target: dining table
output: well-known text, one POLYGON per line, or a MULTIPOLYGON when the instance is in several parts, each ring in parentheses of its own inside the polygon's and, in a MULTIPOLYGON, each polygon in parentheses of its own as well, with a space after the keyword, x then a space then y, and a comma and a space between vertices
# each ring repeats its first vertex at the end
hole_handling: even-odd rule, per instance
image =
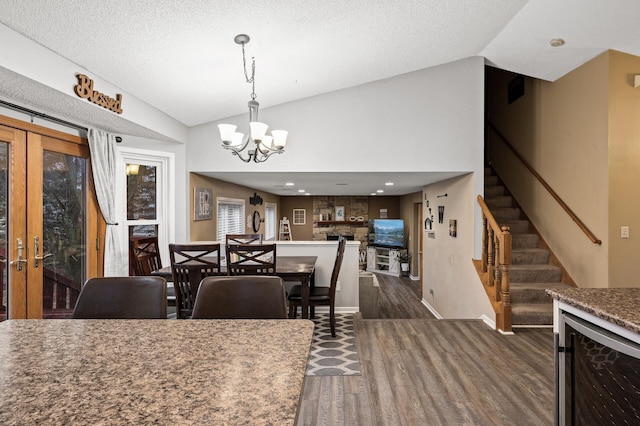
MULTIPOLYGON (((275 275, 280 277, 285 281, 300 282, 301 286, 301 295, 302 301, 301 305, 302 311, 302 319, 309 319, 309 298, 310 288, 315 285, 315 267, 317 260, 317 256, 276 256, 275 275)), ((152 275, 158 275, 164 277, 168 282, 172 281, 172 275, 171 266, 167 266, 152 272, 152 275)), ((221 274, 226 274, 226 265, 223 261, 220 270, 221 274)))
POLYGON ((308 320, 65 320, 10 320, 0 323, 0 425, 129 425, 164 424, 185 425, 295 425, 313 332, 313 323, 308 320))

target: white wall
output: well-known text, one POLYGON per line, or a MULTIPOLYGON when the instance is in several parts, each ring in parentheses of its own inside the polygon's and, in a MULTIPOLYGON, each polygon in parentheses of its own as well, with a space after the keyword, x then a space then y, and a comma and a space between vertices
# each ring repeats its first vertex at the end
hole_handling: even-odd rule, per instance
MULTIPOLYGON (((329 286, 332 272, 335 261, 338 241, 277 241, 277 254, 284 256, 317 256, 315 275, 315 283, 319 286, 329 286)), ((338 278, 340 285, 336 295, 336 312, 350 313, 359 311, 359 241, 347 241, 343 261, 338 278)))
MULTIPOLYGON (((474 255, 473 249, 474 231, 474 212, 477 201, 476 180, 483 180, 482 175, 470 174, 426 186, 422 197, 428 201, 434 217, 433 239, 426 231, 423 240, 423 301, 442 318, 451 319, 465 318, 474 319, 485 317, 495 323, 495 314, 472 262, 474 255), (457 220, 457 236, 454 238, 449 235, 449 224, 451 219, 457 220), (438 223, 438 206, 445 206, 443 224, 438 223), (436 197, 447 193, 446 197, 436 197)), ((428 211, 427 207, 425 217, 428 211)))
MULTIPOLYGON (((187 163, 190 171, 277 171, 407 171, 478 171, 482 169, 483 139, 484 66, 482 58, 475 57, 347 89, 260 110, 260 119, 275 128, 288 129, 289 137, 285 154, 271 157, 268 162, 258 165, 232 160, 230 154, 221 147, 217 125, 221 122, 237 124, 240 129, 248 129, 247 114, 195 127, 190 129, 187 163)), ((239 102, 244 100, 239 93, 239 102)))

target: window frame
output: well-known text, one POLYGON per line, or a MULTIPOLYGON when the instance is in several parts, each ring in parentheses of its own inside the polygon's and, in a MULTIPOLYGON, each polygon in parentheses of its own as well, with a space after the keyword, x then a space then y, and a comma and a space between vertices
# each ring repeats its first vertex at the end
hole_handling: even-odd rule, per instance
POLYGON ((156 151, 129 147, 117 146, 116 151, 117 162, 116 167, 116 209, 118 221, 118 232, 124 261, 120 273, 126 276, 129 270, 129 227, 139 225, 156 225, 158 230, 158 242, 163 265, 169 263, 168 245, 175 240, 175 211, 170 207, 175 205, 175 154, 170 152, 156 151), (156 167, 156 219, 152 220, 145 219, 137 220, 127 220, 127 192, 126 169, 127 163, 139 164, 156 167))

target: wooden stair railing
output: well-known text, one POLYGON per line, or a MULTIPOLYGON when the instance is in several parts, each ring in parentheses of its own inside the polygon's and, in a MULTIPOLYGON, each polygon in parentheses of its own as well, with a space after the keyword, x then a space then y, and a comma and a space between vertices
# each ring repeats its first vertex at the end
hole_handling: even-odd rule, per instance
POLYGON ((477 199, 482 211, 482 221, 483 225, 482 240, 481 280, 486 292, 489 297, 496 315, 496 329, 506 333, 512 332, 512 313, 510 299, 509 269, 512 262, 512 237, 509 226, 500 227, 491 213, 482 196, 478 194, 477 199))
POLYGON ((542 185, 577 225, 590 240, 595 244, 601 245, 602 241, 595 236, 595 235, 582 221, 560 197, 542 177, 525 159, 491 122, 487 122, 487 125, 503 142, 542 185))

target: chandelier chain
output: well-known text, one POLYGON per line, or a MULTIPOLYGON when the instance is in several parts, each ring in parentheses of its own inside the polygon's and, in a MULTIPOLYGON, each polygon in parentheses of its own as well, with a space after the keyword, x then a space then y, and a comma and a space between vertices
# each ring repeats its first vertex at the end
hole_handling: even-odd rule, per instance
POLYGON ((252 84, 252 88, 251 99, 254 100, 256 99, 255 88, 255 57, 252 57, 252 65, 251 78, 249 78, 247 71, 246 63, 245 46, 245 42, 240 45, 242 46, 243 64, 244 71, 246 82, 252 84))

